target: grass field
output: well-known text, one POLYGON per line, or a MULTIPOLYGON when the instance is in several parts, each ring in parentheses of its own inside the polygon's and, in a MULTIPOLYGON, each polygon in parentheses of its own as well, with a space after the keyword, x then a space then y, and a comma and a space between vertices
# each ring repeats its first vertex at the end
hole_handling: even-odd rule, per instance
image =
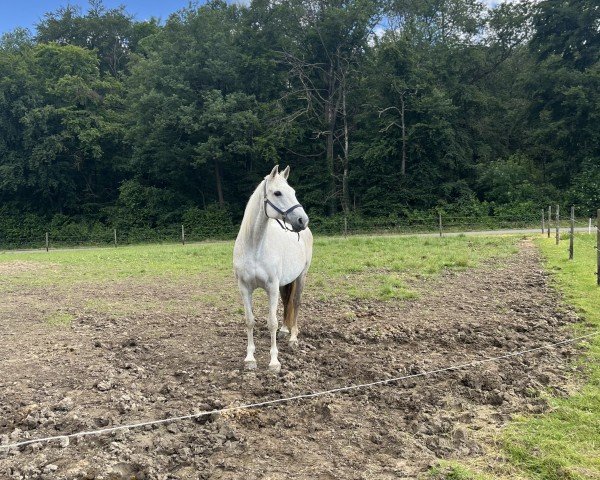
MULTIPOLYGON (((310 273, 309 289, 323 297, 338 295, 342 297, 383 299, 406 298, 414 295, 409 286, 413 279, 437 274, 444 269, 463 269, 477 266, 480 261, 495 256, 504 256, 516 251, 516 237, 460 237, 438 238, 357 236, 350 238, 323 238, 315 240, 315 253, 310 273)), ((186 282, 196 279, 203 282, 210 292, 212 284, 219 290, 223 283, 232 279, 232 242, 213 242, 185 245, 152 245, 82 250, 68 250, 20 253, 6 252, 0 253, 0 267, 4 265, 2 289, 13 288, 18 285, 39 286, 53 285, 57 288, 68 288, 81 283, 101 284, 151 278, 170 283, 186 282)))
MULTIPOLYGON (((478 466, 446 464, 445 478, 459 480, 489 480, 499 478, 550 480, 589 480, 600 479, 600 337, 594 337, 582 344, 586 346, 586 357, 579 360, 581 375, 574 379, 574 384, 583 385, 566 398, 549 397, 551 412, 543 415, 517 418, 498 441, 498 450, 489 455, 504 458, 496 467, 491 468, 494 474, 489 474, 491 464, 484 465, 486 458, 478 466)), ((596 284, 596 236, 582 234, 575 237, 574 261, 568 260, 568 238, 564 237, 562 242, 557 246, 554 239, 538 238, 536 242, 544 257, 546 268, 552 275, 554 286, 562 292, 566 301, 584 318, 585 322, 575 325, 570 333, 574 336, 589 333, 600 328, 600 288, 596 284)))

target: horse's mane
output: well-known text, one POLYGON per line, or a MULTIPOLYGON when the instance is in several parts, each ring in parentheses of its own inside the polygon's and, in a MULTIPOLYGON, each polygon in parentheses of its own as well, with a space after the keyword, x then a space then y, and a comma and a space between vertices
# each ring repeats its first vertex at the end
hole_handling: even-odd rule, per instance
POLYGON ((240 228, 240 232, 245 236, 250 236, 252 233, 252 229, 254 225, 254 220, 257 216, 260 209, 262 205, 261 202, 263 184, 265 181, 264 179, 257 187, 251 196, 246 206, 240 228))

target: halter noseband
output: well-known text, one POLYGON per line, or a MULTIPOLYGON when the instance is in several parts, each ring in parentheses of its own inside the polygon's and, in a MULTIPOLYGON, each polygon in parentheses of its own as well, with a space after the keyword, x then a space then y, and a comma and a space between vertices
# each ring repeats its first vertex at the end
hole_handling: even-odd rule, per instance
POLYGON ((267 205, 271 206, 276 211, 283 216, 283 224, 278 218, 274 218, 283 230, 293 232, 298 234, 298 241, 299 239, 299 232, 295 232, 287 227, 286 223, 287 215, 297 208, 303 205, 299 204, 294 205, 285 211, 281 209, 268 199, 267 194, 267 180, 265 180, 264 185, 264 211, 267 218, 273 218, 268 216, 267 209, 267 205))

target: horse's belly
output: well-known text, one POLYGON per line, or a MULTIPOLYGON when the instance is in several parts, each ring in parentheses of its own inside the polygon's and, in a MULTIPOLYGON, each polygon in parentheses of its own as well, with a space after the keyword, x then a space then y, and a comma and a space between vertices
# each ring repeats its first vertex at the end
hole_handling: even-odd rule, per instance
POLYGON ((279 285, 282 286, 287 285, 291 283, 299 277, 302 273, 303 269, 297 269, 299 270, 289 271, 285 273, 280 279, 279 285))
POLYGON ((303 249, 295 250, 297 249, 291 249, 297 251, 289 251, 283 258, 279 284, 282 286, 289 284, 298 278, 302 273, 306 267, 306 255, 303 249))

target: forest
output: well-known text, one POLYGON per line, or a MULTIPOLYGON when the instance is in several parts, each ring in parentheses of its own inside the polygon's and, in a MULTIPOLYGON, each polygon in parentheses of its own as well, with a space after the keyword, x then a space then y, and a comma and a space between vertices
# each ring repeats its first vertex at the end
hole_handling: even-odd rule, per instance
POLYGON ((0 42, 0 239, 17 239, 47 231, 87 235, 117 229, 121 232, 161 232, 185 224, 188 229, 229 235, 240 221, 248 195, 274 164, 291 165, 290 180, 317 230, 348 217, 361 224, 418 220, 438 213, 475 218, 490 216, 537 217, 548 204, 576 205, 581 215, 591 215, 600 205, 600 7, 596 0, 550 0, 503 3, 491 8, 478 0, 254 0, 247 5, 213 0, 172 13, 167 19, 136 20, 125 8, 109 8, 94 0, 85 11, 71 5, 46 14, 31 32, 25 28, 3 33, 0 42))

